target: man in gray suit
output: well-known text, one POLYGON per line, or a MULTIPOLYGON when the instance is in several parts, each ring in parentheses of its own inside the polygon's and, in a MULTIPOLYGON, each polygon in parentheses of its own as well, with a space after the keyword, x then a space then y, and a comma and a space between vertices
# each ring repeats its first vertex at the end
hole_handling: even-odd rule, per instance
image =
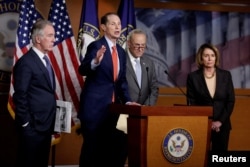
POLYGON ((126 76, 128 83, 131 100, 141 104, 142 105, 146 105, 151 106, 156 104, 158 96, 158 84, 155 71, 155 67, 153 61, 146 56, 143 56, 144 53, 146 48, 146 35, 142 30, 136 29, 132 31, 131 31, 128 38, 127 45, 127 69, 126 76))

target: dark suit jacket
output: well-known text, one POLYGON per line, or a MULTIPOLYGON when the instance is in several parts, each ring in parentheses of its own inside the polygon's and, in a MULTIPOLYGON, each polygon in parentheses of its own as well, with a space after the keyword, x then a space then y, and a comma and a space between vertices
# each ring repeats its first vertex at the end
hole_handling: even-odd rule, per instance
POLYGON ((205 79, 203 75, 203 70, 200 69, 189 74, 187 80, 187 95, 189 103, 192 105, 209 106, 213 106, 213 120, 216 121, 221 121, 222 123, 223 128, 230 129, 231 127, 230 118, 231 114, 233 111, 235 101, 235 97, 233 84, 230 72, 228 71, 217 68, 216 71, 216 88, 215 93, 213 98, 211 97, 205 81, 205 79))
POLYGON ((149 105, 151 106, 156 104, 158 96, 158 84, 156 76, 155 67, 153 63, 150 59, 145 56, 140 57, 140 61, 142 72, 142 76, 141 89, 139 86, 137 81, 135 72, 132 66, 132 64, 128 55, 127 56, 127 70, 126 77, 128 82, 129 88, 129 93, 132 100, 133 101, 137 102, 143 105, 149 105))
POLYGON ((79 67, 79 73, 84 76, 87 76, 80 96, 80 111, 78 112, 78 116, 84 126, 90 130, 93 130, 100 126, 107 118, 109 114, 108 107, 112 102, 112 95, 115 91, 115 103, 125 103, 131 101, 128 92, 128 87, 126 79, 126 54, 123 48, 118 45, 116 45, 119 57, 120 67, 117 81, 115 83, 113 80, 113 69, 111 53, 106 39, 103 37, 98 40, 93 42, 88 46, 86 54, 79 67), (91 62, 95 57, 97 52, 103 44, 106 48, 106 51, 100 64, 95 70, 91 70, 91 62))
POLYGON ((27 53, 20 58, 15 65, 13 70, 14 84, 14 89, 13 100, 15 107, 15 119, 20 127, 28 121, 37 131, 41 131, 43 132, 48 131, 52 131, 54 124, 56 107, 55 88, 55 82, 53 88, 52 87, 47 70, 43 63, 35 52, 31 48, 27 53))

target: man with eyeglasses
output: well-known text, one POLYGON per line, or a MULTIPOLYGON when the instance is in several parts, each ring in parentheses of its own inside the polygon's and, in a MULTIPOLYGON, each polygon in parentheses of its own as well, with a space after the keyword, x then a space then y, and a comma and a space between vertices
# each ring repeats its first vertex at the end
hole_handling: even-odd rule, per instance
POLYGON ((132 101, 134 101, 142 105, 146 105, 151 106, 156 104, 158 96, 158 83, 156 75, 155 68, 153 61, 145 55, 144 54, 146 47, 146 35, 142 30, 136 29, 130 32, 127 43, 127 63, 126 76, 128 83, 129 89, 129 93, 132 101))

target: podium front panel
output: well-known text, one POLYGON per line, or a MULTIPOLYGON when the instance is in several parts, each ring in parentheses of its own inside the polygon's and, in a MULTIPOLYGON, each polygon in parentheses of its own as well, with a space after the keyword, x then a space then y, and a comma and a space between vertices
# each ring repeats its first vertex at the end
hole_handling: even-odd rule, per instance
POLYGON ((170 167, 183 166, 188 167, 201 166, 199 167, 205 166, 207 143, 208 133, 207 135, 208 125, 208 118, 203 116, 148 116, 147 127, 147 144, 146 148, 147 158, 147 167, 157 167, 155 166, 164 167, 170 167), (185 134, 179 133, 174 133, 177 131, 184 131, 185 134), (167 149, 165 153, 163 150, 164 148, 167 149), (189 148, 184 148, 184 144, 187 147, 189 148))

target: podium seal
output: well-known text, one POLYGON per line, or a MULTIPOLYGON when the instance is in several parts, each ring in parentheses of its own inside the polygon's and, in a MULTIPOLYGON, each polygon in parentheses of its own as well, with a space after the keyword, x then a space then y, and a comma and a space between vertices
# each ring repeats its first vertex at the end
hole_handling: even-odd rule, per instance
POLYGON ((176 128, 167 133, 163 141, 162 147, 163 153, 166 159, 171 162, 174 163, 182 163, 186 160, 191 156, 194 144, 193 143, 193 139, 191 135, 187 130, 180 128, 176 128))

